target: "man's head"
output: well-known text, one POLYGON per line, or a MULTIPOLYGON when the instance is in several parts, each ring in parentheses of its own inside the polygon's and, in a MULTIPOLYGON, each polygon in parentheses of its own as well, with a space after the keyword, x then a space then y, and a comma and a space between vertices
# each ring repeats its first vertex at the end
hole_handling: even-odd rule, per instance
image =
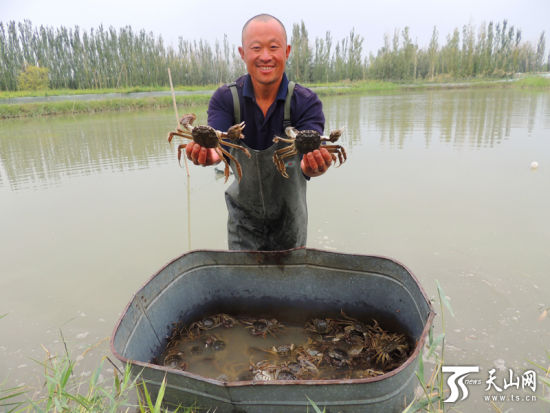
POLYGON ((249 19, 245 24, 242 31, 242 46, 238 48, 240 54, 247 67, 247 70, 251 77, 255 86, 260 85, 266 86, 271 85, 278 86, 282 78, 291 47, 287 43, 286 31, 283 24, 276 18, 268 14, 260 14, 249 19))
POLYGON ((283 24, 280 20, 273 16, 269 14, 263 13, 264 14, 259 14, 251 18, 243 25, 242 32, 242 44, 244 47, 244 42, 245 34, 246 30, 250 23, 254 21, 258 21, 265 22, 273 20, 279 24, 284 34, 284 41, 286 46, 287 41, 287 37, 286 30, 283 24))

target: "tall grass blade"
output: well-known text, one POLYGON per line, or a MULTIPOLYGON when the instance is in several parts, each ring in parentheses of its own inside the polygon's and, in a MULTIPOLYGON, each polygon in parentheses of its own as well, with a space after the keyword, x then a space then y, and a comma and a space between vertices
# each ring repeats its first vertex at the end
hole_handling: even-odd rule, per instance
POLYGON ((436 280, 436 283, 438 291, 439 298, 440 300, 445 306, 453 317, 454 318, 455 317, 454 312, 449 301, 448 301, 447 297, 442 288, 438 280, 436 280))
POLYGON ((166 383, 166 377, 165 375, 161 384, 157 397, 154 408, 154 413, 160 413, 161 411, 161 407, 162 401, 164 397, 167 381, 166 383))
POLYGON ((308 400, 310 404, 313 408, 315 412, 316 413, 324 413, 325 411, 325 409, 324 409, 321 411, 320 409, 313 400, 311 400, 306 394, 306 397, 308 400))
POLYGON ((442 343, 445 336, 445 333, 440 333, 442 334, 438 335, 436 339, 432 341, 432 342, 429 347, 427 355, 427 358, 430 358, 433 354, 439 345, 442 343))
POLYGON ((418 358, 419 358, 419 362, 417 372, 417 376, 419 379, 422 386, 424 386, 425 380, 424 368, 423 355, 423 349, 421 349, 418 358))

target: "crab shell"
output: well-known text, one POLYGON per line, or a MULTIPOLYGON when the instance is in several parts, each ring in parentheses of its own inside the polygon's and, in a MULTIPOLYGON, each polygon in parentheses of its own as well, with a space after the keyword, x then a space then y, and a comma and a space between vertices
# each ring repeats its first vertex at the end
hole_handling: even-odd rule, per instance
POLYGON ((295 143, 295 147, 299 154, 304 154, 315 150, 320 148, 321 142, 321 137, 320 133, 314 130, 303 130, 296 133, 295 143))
POLYGON ((212 127, 205 125, 194 126, 191 133, 194 141, 200 145, 206 148, 214 148, 219 146, 219 139, 215 131, 212 127))

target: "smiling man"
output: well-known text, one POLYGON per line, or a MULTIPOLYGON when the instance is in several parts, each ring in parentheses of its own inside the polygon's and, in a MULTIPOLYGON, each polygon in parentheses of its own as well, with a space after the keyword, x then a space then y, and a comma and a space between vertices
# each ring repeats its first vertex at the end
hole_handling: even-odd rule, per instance
MULTIPOLYGON (((298 84, 289 83, 285 73, 286 62, 291 51, 284 26, 277 18, 267 14, 253 16, 242 28, 242 44, 238 51, 246 66, 248 73, 231 84, 220 87, 211 98, 208 110, 208 124, 216 129, 225 131, 232 125, 242 121, 246 123, 242 144, 250 149, 250 159, 241 152, 230 147, 230 153, 242 164, 242 181, 235 180, 227 190, 225 195, 228 211, 228 241, 230 249, 247 250, 282 250, 306 245, 307 235, 306 183, 309 178, 323 175, 332 163, 332 156, 323 148, 306 154, 300 159, 298 155, 289 159, 286 166, 289 178, 284 178, 275 167, 272 159, 275 151, 289 145, 283 142, 273 143, 274 136, 284 136, 285 127, 291 125, 300 130, 315 130, 322 133, 324 128, 324 118, 321 102, 314 92, 298 84)), ((186 148, 187 157, 196 164, 209 165, 219 163, 220 159, 215 151, 190 142, 186 148)))

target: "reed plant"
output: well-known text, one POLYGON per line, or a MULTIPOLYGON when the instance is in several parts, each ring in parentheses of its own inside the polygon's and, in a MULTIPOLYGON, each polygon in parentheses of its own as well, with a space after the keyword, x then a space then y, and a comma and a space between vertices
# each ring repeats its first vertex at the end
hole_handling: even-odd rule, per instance
POLYGON ((403 412, 404 413, 424 412, 437 413, 444 411, 443 399, 445 399, 444 378, 442 367, 444 363, 445 337, 445 307, 454 318, 454 313, 449 301, 438 280, 436 280, 441 319, 441 326, 442 332, 435 338, 433 334, 433 325, 429 332, 428 339, 425 347, 421 352, 419 356, 419 365, 416 374, 423 394, 411 402, 403 412), (429 361, 434 366, 428 379, 425 370, 425 361, 429 361))
MULTIPOLYGON (((7 412, 7 413, 12 412, 19 408, 23 404, 20 400, 19 401, 20 397, 27 393, 23 386, 9 387, 5 387, 5 382, 0 382, 0 410, 7 412)), ((0 314, 0 320, 8 315, 7 314, 0 314)))
POLYGON ((542 396, 538 397, 537 396, 537 400, 541 400, 545 402, 550 404, 550 351, 547 351, 546 355, 548 362, 547 360, 548 365, 546 367, 538 363, 532 361, 528 361, 540 370, 541 370, 544 375, 543 377, 539 376, 538 379, 542 384, 543 388, 542 392, 542 396))
MULTIPOLYGON (((28 394, 30 390, 23 387, 4 388, 3 383, 0 383, 0 410, 7 413, 101 413, 108 412, 112 413, 125 412, 154 413, 177 412, 181 409, 169 410, 162 405, 166 388, 166 379, 164 379, 155 398, 152 397, 144 380, 138 375, 132 377, 130 363, 122 371, 106 356, 102 358, 98 366, 87 381, 81 383, 75 374, 75 362, 71 359, 65 342, 61 333, 62 340, 65 347, 65 354, 61 356, 53 355, 45 347, 46 359, 42 362, 37 362, 44 368, 44 387, 35 399, 29 399, 28 394), (106 361, 110 362, 114 366, 112 384, 103 384, 102 373, 106 361)), ((194 413, 193 408, 185 408, 181 413, 194 413)), ((1 320, 5 315, 0 315, 1 320)))

